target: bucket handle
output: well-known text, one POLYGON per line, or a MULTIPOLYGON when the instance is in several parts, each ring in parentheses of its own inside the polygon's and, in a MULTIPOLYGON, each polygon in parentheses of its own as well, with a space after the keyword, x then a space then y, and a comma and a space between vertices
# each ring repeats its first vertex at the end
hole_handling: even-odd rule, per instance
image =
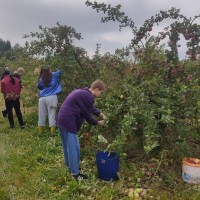
MULTIPOLYGON (((106 163, 106 160, 105 159, 101 159, 101 163, 104 164, 106 163)), ((113 160, 118 156, 120 155, 116 153, 116 156, 113 158, 108 160, 113 160)), ((110 153, 109 151, 109 153, 108 156, 110 153)))
MULTIPOLYGON (((116 156, 113 158, 109 160, 113 160, 118 156, 119 156, 118 152, 117 154, 116 152, 116 156)), ((109 156, 111 152, 109 150, 108 156, 109 156)))

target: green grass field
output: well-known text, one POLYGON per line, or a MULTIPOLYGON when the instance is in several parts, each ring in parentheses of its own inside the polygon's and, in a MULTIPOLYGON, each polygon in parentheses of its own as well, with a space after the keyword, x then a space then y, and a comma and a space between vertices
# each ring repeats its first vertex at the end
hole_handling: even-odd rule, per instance
MULTIPOLYGON (((166 164, 165 159, 133 159, 128 159, 122 156, 120 158, 120 170, 119 172, 120 180, 115 182, 110 182, 100 181, 97 176, 97 169, 95 161, 95 156, 98 149, 93 139, 90 142, 81 140, 85 145, 81 152, 81 167, 84 173, 89 176, 89 180, 79 182, 73 179, 70 174, 65 168, 63 158, 61 142, 58 130, 54 139, 51 139, 48 128, 41 134, 38 133, 37 124, 37 113, 35 108, 35 112, 25 112, 24 117, 28 128, 22 130, 17 125, 15 129, 10 129, 7 119, 0 116, 0 127, 1 131, 0 138, 0 200, 78 200, 76 199, 84 200, 116 200, 137 199, 170 200, 196 200, 200 199, 200 185, 193 185, 183 182, 181 175, 181 161, 178 166, 172 161, 166 164), (141 191, 138 198, 133 191, 139 190, 141 191)), ((16 124, 18 123, 15 117, 16 124)))

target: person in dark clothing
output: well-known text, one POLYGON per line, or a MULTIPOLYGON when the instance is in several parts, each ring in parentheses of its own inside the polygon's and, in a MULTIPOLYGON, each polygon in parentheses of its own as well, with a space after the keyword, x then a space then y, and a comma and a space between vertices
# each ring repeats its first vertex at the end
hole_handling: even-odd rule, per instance
MULTIPOLYGON (((17 69, 18 70, 14 72, 13 77, 15 77, 20 80, 21 88, 23 88, 21 78, 21 76, 23 76, 25 72, 24 68, 21 68, 21 67, 17 69)), ((1 78, 1 80, 2 80, 5 74, 9 72, 8 71, 10 72, 9 67, 6 67, 4 70, 3 74, 1 78)), ((7 116, 7 110, 6 109, 2 111, 2 114, 5 119, 7 116)))
POLYGON ((80 145, 78 136, 78 132, 83 124, 84 120, 93 125, 103 126, 104 124, 105 115, 101 111, 94 107, 94 102, 95 98, 101 97, 106 88, 105 84, 99 80, 95 80, 92 84, 90 88, 85 88, 77 89, 71 92, 66 98, 62 104, 58 113, 57 120, 57 125, 60 130, 63 148, 65 163, 66 166, 70 171, 73 177, 77 179, 87 179, 86 175, 80 173, 79 169, 80 157, 80 145), (103 120, 96 120, 92 115, 100 116, 103 120))
POLYGON ((21 128, 25 128, 24 122, 22 116, 22 114, 20 108, 20 97, 21 87, 20 80, 10 75, 10 71, 6 70, 5 69, 1 82, 1 91, 4 95, 6 109, 11 129, 12 128, 14 128, 14 121, 12 109, 14 108, 21 128))

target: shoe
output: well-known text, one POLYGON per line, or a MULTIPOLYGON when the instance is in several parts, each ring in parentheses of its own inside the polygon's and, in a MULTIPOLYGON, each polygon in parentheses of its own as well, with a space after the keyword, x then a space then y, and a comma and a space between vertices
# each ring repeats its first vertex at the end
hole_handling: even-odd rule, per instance
POLYGON ((25 129, 26 127, 27 126, 23 125, 22 124, 21 129, 25 129))
POLYGON ((84 180, 89 178, 85 175, 80 173, 79 173, 77 175, 73 175, 73 177, 77 180, 84 180))
POLYGON ((15 126, 14 125, 10 125, 10 128, 15 128, 15 126))
POLYGON ((7 116, 7 110, 3 110, 2 113, 3 117, 6 118, 7 116))

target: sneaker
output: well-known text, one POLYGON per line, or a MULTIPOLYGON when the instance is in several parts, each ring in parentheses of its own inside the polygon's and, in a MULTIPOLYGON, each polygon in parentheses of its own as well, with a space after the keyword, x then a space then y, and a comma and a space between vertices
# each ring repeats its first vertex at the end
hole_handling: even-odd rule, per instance
POLYGON ((22 124, 21 129, 25 129, 26 127, 27 126, 23 125, 22 124))
POLYGON ((80 173, 76 175, 73 175, 73 177, 77 180, 84 180, 89 178, 85 175, 80 173))
POLYGON ((15 128, 15 126, 14 125, 10 125, 10 128, 15 128))

